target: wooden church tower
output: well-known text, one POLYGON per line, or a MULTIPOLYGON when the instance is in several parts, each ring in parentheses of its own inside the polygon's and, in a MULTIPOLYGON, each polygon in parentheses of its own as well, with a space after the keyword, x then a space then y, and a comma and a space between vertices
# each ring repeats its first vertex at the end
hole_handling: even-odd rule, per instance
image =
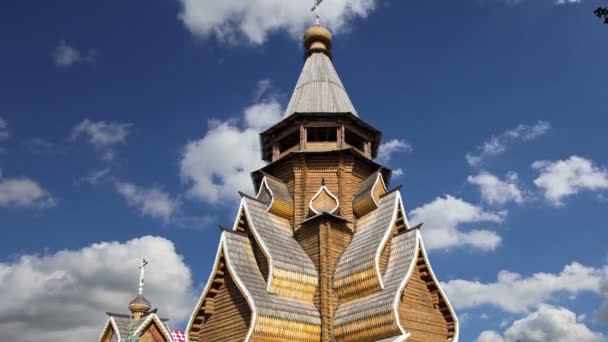
POLYGON ((186 334, 190 342, 238 342, 321 341, 325 342, 420 341, 457 341, 459 329, 457 318, 431 268, 418 227, 409 226, 399 187, 390 191, 387 187, 392 171, 374 162, 382 134, 359 117, 333 66, 331 53, 332 35, 323 26, 315 25, 305 32, 306 61, 282 121, 261 134, 262 158, 270 164, 251 174, 257 191, 255 196, 243 195, 234 225, 223 230, 211 276, 189 321, 186 334))

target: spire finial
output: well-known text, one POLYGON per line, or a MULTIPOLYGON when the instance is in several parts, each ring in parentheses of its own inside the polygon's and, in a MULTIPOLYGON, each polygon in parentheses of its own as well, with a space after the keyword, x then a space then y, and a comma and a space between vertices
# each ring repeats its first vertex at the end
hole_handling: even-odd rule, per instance
POLYGON ((311 12, 314 12, 315 16, 315 23, 316 25, 320 25, 319 17, 320 19, 319 10, 319 6, 322 2, 324 0, 312 0, 314 1, 314 5, 311 10, 311 12))
POLYGON ((150 302, 143 296, 145 267, 148 265, 148 261, 142 258, 142 262, 139 267, 140 271, 140 276, 139 283, 138 296, 133 299, 129 304, 129 308, 133 315, 133 319, 137 320, 141 319, 142 315, 146 313, 150 310, 151 306, 150 302))
POLYGON ((142 264, 139 266, 140 272, 139 286, 138 291, 139 295, 142 295, 143 293, 144 287, 144 283, 145 267, 149 264, 147 263, 149 262, 142 258, 142 264))

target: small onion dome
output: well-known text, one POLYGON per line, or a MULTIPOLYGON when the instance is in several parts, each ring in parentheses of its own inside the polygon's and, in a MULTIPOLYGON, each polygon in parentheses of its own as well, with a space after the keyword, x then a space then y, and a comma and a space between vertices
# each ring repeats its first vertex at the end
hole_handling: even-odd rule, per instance
POLYGON ((151 304, 144 296, 140 294, 132 300, 129 304, 129 310, 134 314, 139 313, 143 314, 148 312, 151 308, 151 304))
POLYGON ((332 35, 326 28, 320 25, 314 25, 307 29, 304 35, 304 43, 306 50, 306 55, 307 57, 316 52, 320 52, 324 53, 329 56, 331 55, 332 35))

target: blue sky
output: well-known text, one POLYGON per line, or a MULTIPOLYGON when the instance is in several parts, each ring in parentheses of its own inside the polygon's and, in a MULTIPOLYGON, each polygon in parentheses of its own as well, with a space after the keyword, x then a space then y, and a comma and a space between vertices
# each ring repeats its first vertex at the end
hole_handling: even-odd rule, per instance
MULTIPOLYGON (((54 1, 50 4, 26 0, 4 2, 0 9, 0 37, 4 45, 0 57, 0 127, 0 302, 11 304, 0 310, 0 340, 31 341, 44 329, 52 340, 81 340, 80 336, 97 336, 104 324, 104 311, 125 311, 128 300, 136 294, 138 257, 151 258, 147 294, 176 327, 181 329, 210 270, 220 234, 216 224, 231 225, 236 210, 236 190, 252 191, 247 172, 263 165, 257 152, 257 132, 280 118, 304 62, 300 34, 312 21, 308 3, 292 1, 110 1, 98 2, 54 1), (65 314, 55 315, 61 304, 65 314)), ((545 340, 603 341, 608 337, 608 265, 606 218, 608 179, 605 128, 608 124, 606 97, 608 27, 592 14, 601 1, 578 1, 562 4, 549 0, 506 1, 494 0, 435 1, 325 0, 321 20, 334 30, 334 64, 361 118, 384 132, 384 163, 402 173, 393 178, 392 186, 402 184, 410 221, 422 221, 433 267, 460 315, 462 341, 535 341, 533 333, 545 340)))

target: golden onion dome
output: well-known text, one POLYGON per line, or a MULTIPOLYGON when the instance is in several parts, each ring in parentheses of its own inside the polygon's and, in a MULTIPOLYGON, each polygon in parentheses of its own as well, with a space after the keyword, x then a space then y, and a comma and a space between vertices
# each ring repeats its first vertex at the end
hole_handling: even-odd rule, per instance
POLYGON ((129 309, 133 314, 138 313, 147 313, 151 308, 151 304, 144 296, 140 294, 132 300, 129 304, 129 309))
POLYGON ((304 34, 304 43, 306 50, 306 55, 308 56, 313 53, 318 52, 324 53, 329 56, 331 55, 332 35, 329 30, 324 27, 320 25, 312 25, 304 34))

